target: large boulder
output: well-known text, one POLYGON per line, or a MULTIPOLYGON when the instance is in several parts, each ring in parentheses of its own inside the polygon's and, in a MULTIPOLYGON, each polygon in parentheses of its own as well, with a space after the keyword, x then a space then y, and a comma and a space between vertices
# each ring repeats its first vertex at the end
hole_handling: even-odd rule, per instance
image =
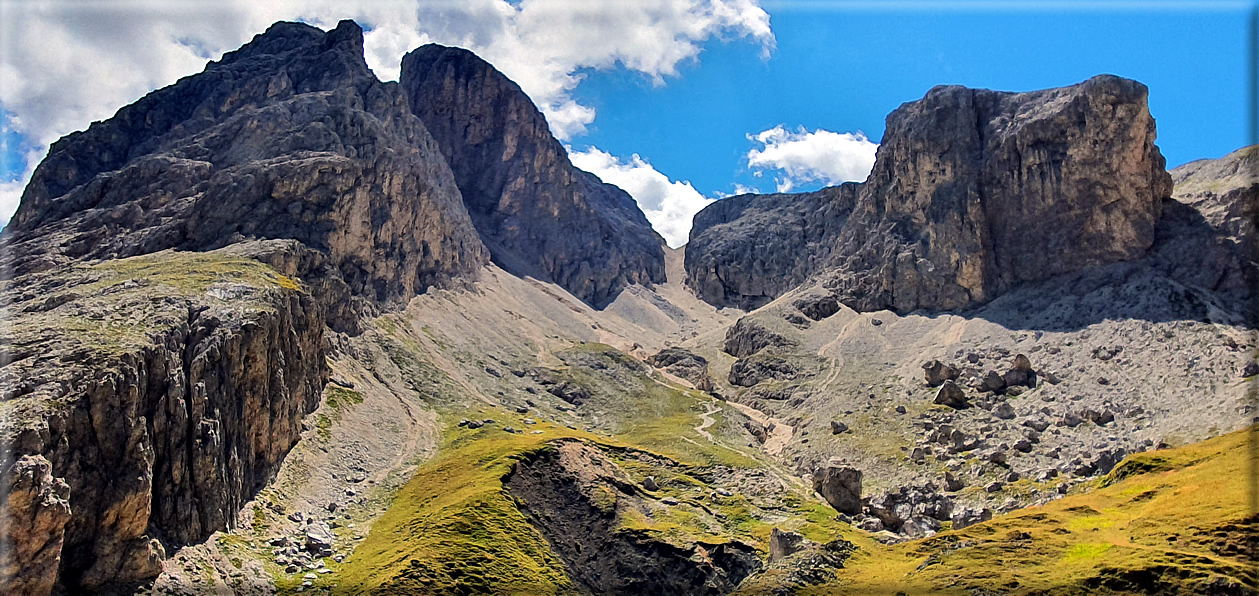
POLYGON ((862 472, 855 468, 831 462, 813 473, 813 489, 819 494, 838 512, 853 515, 861 513, 862 472))
POLYGON ((947 381, 955 381, 960 375, 960 371, 954 367, 937 360, 932 360, 923 364, 924 374, 924 379, 928 387, 936 387, 941 385, 947 381))
POLYGON ((951 380, 948 380, 941 384, 933 401, 934 404, 948 406, 957 409, 965 408, 969 406, 969 402, 962 388, 951 380))
POLYGON ((769 543, 769 553, 768 564, 773 564, 800 551, 804 550, 813 544, 800 533, 788 531, 782 531, 775 527, 771 532, 769 543))

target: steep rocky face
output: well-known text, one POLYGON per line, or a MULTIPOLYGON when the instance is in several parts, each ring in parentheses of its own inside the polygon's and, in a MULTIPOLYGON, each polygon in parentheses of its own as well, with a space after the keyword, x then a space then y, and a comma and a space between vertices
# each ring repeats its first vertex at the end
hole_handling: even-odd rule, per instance
POLYGON ((718 306, 733 306, 746 310, 759 307, 802 282, 826 263, 832 252, 835 239, 855 205, 859 183, 847 183, 813 192, 796 194, 741 195, 717 201, 695 215, 685 255, 686 283, 701 299, 718 306))
POLYGON ((2 286, 7 324, 0 339, 7 351, 0 382, 5 389, 0 440, 9 447, 0 463, 5 482, 3 539, 7 545, 0 562, 0 584, 7 593, 46 593, 55 583, 70 591, 121 587, 158 575, 166 548, 203 540, 214 531, 233 526, 238 510, 269 480, 300 433, 302 416, 315 409, 328 374, 323 355, 324 314, 316 299, 270 267, 226 249, 206 254, 166 253, 21 275, 2 286))
POLYGON ((208 250, 250 238, 293 238, 330 256, 332 265, 354 293, 378 300, 406 300, 430 286, 475 273, 488 259, 464 209, 455 181, 430 135, 410 112, 398 85, 379 83, 363 61, 361 28, 346 20, 329 33, 300 23, 278 23, 199 73, 150 94, 106 120, 56 142, 34 174, 6 234, 4 252, 16 274, 55 267, 75 258, 117 258, 169 249, 208 250))
POLYGON ((508 268, 551 279, 595 307, 608 303, 626 285, 660 283, 665 281, 663 242, 627 193, 572 165, 560 143, 551 135, 544 117, 514 82, 467 50, 428 44, 408 54, 403 60, 400 80, 414 113, 422 119, 451 166, 468 211, 496 260, 508 268))
POLYGON ((1138 82, 1102 75, 1073 86, 1026 93, 1006 93, 957 87, 936 87, 921 100, 903 105, 892 113, 873 170, 863 186, 856 208, 840 235, 827 285, 858 310, 957 309, 989 301, 1019 283, 1039 280, 1101 264, 1142 257, 1152 244, 1163 199, 1171 195, 1171 181, 1155 142, 1155 127, 1147 105, 1147 89, 1138 82))
POLYGON ((1184 284, 1215 291, 1245 302, 1259 278, 1255 277, 1254 233, 1259 222, 1259 147, 1251 146, 1236 151, 1220 159, 1193 161, 1170 171, 1175 184, 1172 198, 1164 203, 1164 216, 1159 225, 1154 260, 1161 270, 1184 284))
POLYGON ((1155 126, 1147 106, 1147 89, 1139 83, 1112 76, 1099 76, 1074 86, 1024 93, 1009 93, 955 87, 936 87, 921 100, 905 104, 890 114, 874 168, 865 182, 802 195, 743 196, 717 202, 697 215, 687 253, 688 284, 710 303, 758 306, 814 275, 844 304, 859 310, 960 309, 984 303, 1018 285, 1113 262, 1140 258, 1152 246, 1163 200, 1171 195, 1171 181, 1155 143, 1155 126), (795 234, 804 238, 782 243, 761 241, 795 234), (836 198, 820 202, 820 192, 836 198))

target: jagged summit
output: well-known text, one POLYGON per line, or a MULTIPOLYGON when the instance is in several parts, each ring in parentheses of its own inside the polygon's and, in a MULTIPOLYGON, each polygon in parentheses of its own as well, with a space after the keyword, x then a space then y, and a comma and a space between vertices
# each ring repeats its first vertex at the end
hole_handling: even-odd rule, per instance
POLYGON ((127 257, 166 249, 207 250, 249 239, 294 239, 319 252, 354 293, 376 300, 406 300, 430 286, 475 275, 487 257, 464 208, 452 175, 422 123, 410 113, 397 85, 378 82, 362 59, 362 29, 347 20, 328 33, 300 23, 280 23, 201 72, 146 96, 109 119, 58 141, 34 175, 6 237, 6 253, 18 274, 75 258, 127 257))
POLYGON ((649 285, 665 281, 663 243, 629 194, 572 165, 562 145, 551 135, 546 119, 518 86, 487 62, 467 50, 431 44, 410 52, 403 60, 400 79, 414 113, 424 121, 453 170, 468 211, 495 259, 511 270, 552 279, 589 304, 604 305, 629 284, 649 285))

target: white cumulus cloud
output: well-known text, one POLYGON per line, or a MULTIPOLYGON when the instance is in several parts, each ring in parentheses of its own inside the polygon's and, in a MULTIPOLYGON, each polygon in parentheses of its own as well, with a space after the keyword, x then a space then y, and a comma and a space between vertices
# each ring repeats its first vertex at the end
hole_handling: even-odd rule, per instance
MULTIPOLYGON (((128 0, 124 2, 80 2, 65 0, 28 0, 0 3, 0 107, 11 115, 5 124, 43 151, 51 141, 102 119, 151 90, 203 69, 205 62, 239 46, 277 20, 301 20, 327 29, 343 18, 353 18, 365 28, 365 56, 369 66, 383 81, 396 79, 402 54, 428 42, 471 48, 517 82, 546 115, 555 135, 564 140, 583 133, 596 116, 594 108, 577 102, 571 95, 587 70, 625 69, 642 74, 657 84, 676 74, 681 63, 698 59, 703 43, 711 39, 751 39, 769 53, 775 42, 767 13, 753 0, 396 0, 349 2, 342 0, 220 0, 211 3, 162 0, 128 0)), ((8 219, 11 209, 0 210, 0 222, 8 219)))
POLYGON ((795 132, 780 125, 756 134, 749 134, 748 139, 758 145, 747 153, 746 157, 754 175, 761 176, 766 171, 778 172, 774 176, 778 192, 788 192, 800 184, 816 182, 832 185, 848 181, 864 181, 873 166, 878 145, 868 140, 863 133, 839 133, 821 129, 810 131, 801 126, 795 132))
POLYGON ((715 200, 704 196, 687 181, 672 181, 636 153, 626 161, 594 147, 579 152, 569 151, 570 159, 575 166, 594 174, 607 183, 620 187, 633 197, 653 227, 665 240, 670 247, 677 248, 687 242, 693 218, 696 213, 715 200))

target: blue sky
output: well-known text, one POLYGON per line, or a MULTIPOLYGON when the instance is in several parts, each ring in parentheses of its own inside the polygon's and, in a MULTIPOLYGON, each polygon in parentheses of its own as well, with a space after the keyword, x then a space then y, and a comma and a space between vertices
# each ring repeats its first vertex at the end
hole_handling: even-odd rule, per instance
POLYGON ((1255 2, 785 2, 770 0, 459 0, 376 0, 356 3, 327 0, 225 0, 213 6, 172 0, 168 4, 55 2, 37 10, 5 2, 0 37, 0 223, 8 220, 30 169, 53 139, 104 118, 146 92, 203 69, 206 60, 238 46, 276 20, 299 19, 327 29, 344 17, 364 24, 367 62, 383 80, 395 78, 401 54, 428 41, 471 48, 518 82, 540 107, 578 165, 629 191, 671 246, 684 243, 693 213, 718 197, 741 191, 807 190, 844 180, 865 178, 889 111, 942 83, 1018 91, 1073 84, 1104 72, 1147 83, 1160 147, 1170 166, 1205 157, 1218 157, 1247 144, 1249 22, 1255 2))
MULTIPOLYGON (((1101 8, 1062 13, 1051 10, 925 10, 920 6, 898 10, 765 3, 778 44, 770 59, 763 60, 754 44, 709 42, 697 62, 682 68, 682 76, 660 87, 633 73, 591 74, 576 91, 577 98, 596 107, 599 115, 590 133, 571 142, 575 149, 590 144, 616 156, 641 155, 666 176, 689 180, 700 193, 732 192, 734 182, 772 192, 775 186, 765 177, 755 178, 744 157, 752 145, 745 135, 780 125, 837 131, 863 131, 877 143, 883 132, 885 115, 902 103, 920 98, 935 84, 953 84, 1016 91, 1070 85, 1104 72, 1136 79, 1150 87, 1150 105, 1158 127, 1158 144, 1170 167, 1195 159, 1220 156, 1247 144, 1248 5, 1243 3, 1156 10, 1101 8)), ((800 184, 800 189, 820 187, 820 183, 800 184)))

